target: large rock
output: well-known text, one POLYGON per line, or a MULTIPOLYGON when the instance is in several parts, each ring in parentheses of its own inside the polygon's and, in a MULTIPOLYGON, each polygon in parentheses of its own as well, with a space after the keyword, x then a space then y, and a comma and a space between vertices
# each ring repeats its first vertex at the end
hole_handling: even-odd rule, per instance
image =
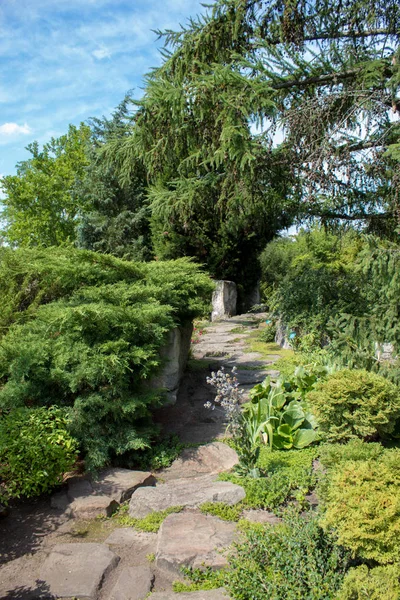
POLYGON ((148 566, 137 566, 135 567, 124 567, 121 572, 115 585, 110 595, 109 600, 141 600, 147 597, 147 596, 151 590, 154 579, 154 576, 148 566))
POLYGON ((118 502, 107 496, 101 495, 90 495, 88 496, 79 497, 70 504, 68 508, 70 510, 73 517, 81 519, 92 519, 98 516, 109 517, 116 511, 119 505, 118 502))
POLYGON ((228 318, 232 316, 236 315, 237 295, 237 291, 236 284, 231 281, 220 280, 216 282, 216 286, 212 296, 212 308, 211 321, 228 318))
POLYGON ((68 544, 59 544, 54 547, 41 568, 40 577, 49 587, 51 593, 60 598, 72 598, 76 597, 81 600, 95 598, 103 580, 106 576, 118 563, 119 557, 103 544, 91 543, 72 543, 68 544))
POLYGON ((208 590, 204 590, 193 592, 173 593, 175 592, 159 592, 153 593, 150 597, 151 600, 230 600, 223 588, 217 588, 219 589, 208 590))
POLYGON ((137 471, 120 468, 113 468, 102 473, 98 479, 92 483, 95 494, 108 496, 120 503, 129 499, 138 487, 155 485, 156 480, 150 472, 137 471))
POLYGON ((214 475, 231 469, 240 462, 237 453, 231 448, 225 444, 220 442, 214 442, 209 444, 200 446, 196 448, 188 448, 183 451, 180 457, 173 462, 171 466, 163 471, 162 477, 165 481, 169 481, 173 479, 178 479, 196 477, 207 474, 214 475))
POLYGON ((180 506, 190 508, 195 508, 205 502, 223 502, 233 506, 245 498, 245 492, 243 488, 230 482, 214 481, 214 476, 204 476, 185 479, 179 479, 163 484, 158 485, 153 488, 140 488, 133 495, 129 507, 129 515, 138 518, 142 518, 151 513, 163 510, 173 506, 180 506))
POLYGON ((164 363, 163 369, 159 375, 151 380, 150 388, 163 388, 166 390, 167 404, 175 404, 180 384, 186 365, 189 353, 193 328, 193 325, 190 321, 183 326, 175 328, 168 333, 166 342, 160 353, 164 363))
POLYGON ((170 576, 175 577, 181 574, 181 568, 185 566, 195 568, 210 567, 214 569, 222 568, 227 565, 226 555, 221 551, 230 546, 235 539, 236 529, 235 524, 221 520, 215 517, 187 512, 169 515, 164 521, 159 531, 156 555, 156 566, 170 576))

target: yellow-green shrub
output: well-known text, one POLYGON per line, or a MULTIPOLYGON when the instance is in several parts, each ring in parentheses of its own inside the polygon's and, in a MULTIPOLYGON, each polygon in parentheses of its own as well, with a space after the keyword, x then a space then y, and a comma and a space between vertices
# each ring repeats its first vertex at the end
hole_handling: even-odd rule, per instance
POLYGON ((400 565, 396 564, 383 567, 377 567, 369 570, 366 565, 351 569, 346 576, 342 587, 337 597, 337 600, 399 600, 400 596, 400 565))
POLYGON ((334 373, 325 380, 317 384, 313 391, 308 393, 307 399, 318 420, 321 431, 325 432, 328 441, 346 441, 352 438, 371 439, 378 437, 386 437, 393 433, 400 415, 400 393, 398 387, 379 375, 363 370, 353 370, 345 369, 334 373))
POLYGON ((65 411, 54 407, 33 409, 21 408, 16 409, 6 414, 0 414, 0 500, 5 501, 13 497, 23 496, 27 497, 36 496, 51 489, 55 485, 61 482, 63 474, 71 468, 76 458, 77 446, 76 442, 67 431, 68 421, 65 411))
POLYGON ((328 473, 328 482, 322 489, 324 511, 321 521, 323 528, 334 532, 340 545, 352 551, 354 556, 384 564, 397 562, 400 554, 400 449, 387 450, 380 456, 373 460, 340 462, 338 466, 328 473))

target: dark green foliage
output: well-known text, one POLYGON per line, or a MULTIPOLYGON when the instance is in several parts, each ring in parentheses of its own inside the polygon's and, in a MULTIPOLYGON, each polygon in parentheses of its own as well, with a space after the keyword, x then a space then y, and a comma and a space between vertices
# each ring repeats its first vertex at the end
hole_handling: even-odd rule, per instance
POLYGON ((274 510, 287 502, 299 491, 306 493, 313 488, 316 482, 316 477, 312 470, 312 464, 317 454, 316 449, 292 450, 285 451, 271 450, 264 446, 260 451, 256 466, 259 470, 262 476, 255 478, 249 476, 242 477, 233 473, 220 475, 220 478, 241 485, 246 490, 245 506, 252 508, 263 508, 269 510, 274 510))
POLYGON ((323 510, 322 527, 334 533, 338 543, 352 552, 353 556, 380 564, 398 563, 400 548, 400 449, 385 450, 380 456, 375 456, 366 460, 352 460, 342 461, 328 473, 327 478, 319 492, 323 500, 323 510))
POLYGON ((294 238, 278 239, 268 244, 260 258, 263 272, 263 278, 270 291, 267 301, 269 305, 283 320, 288 327, 295 327, 298 333, 306 333, 314 330, 318 331, 317 342, 326 334, 327 323, 333 316, 345 311, 362 310, 360 295, 361 279, 355 268, 355 260, 362 243, 356 233, 350 231, 343 235, 336 235, 319 228, 308 231, 303 230, 294 238))
POLYGON ((244 533, 244 539, 235 545, 234 551, 228 560, 231 568, 227 573, 225 586, 231 597, 240 600, 265 600, 266 598, 276 600, 326 600, 335 598, 347 567, 348 561, 345 553, 333 544, 331 539, 325 535, 319 526, 315 515, 300 516, 291 511, 286 514, 283 525, 252 528, 244 533))
POLYGON ((355 370, 346 369, 336 372, 329 376, 326 381, 319 382, 313 391, 307 394, 307 399, 317 418, 320 428, 325 434, 326 439, 330 441, 342 442, 347 441, 355 437, 368 440, 387 437, 394 433, 396 426, 396 422, 400 417, 400 392, 396 386, 381 376, 364 370, 355 370))
POLYGON ((83 213, 77 232, 77 242, 79 247, 132 260, 151 260, 154 254, 151 246, 149 221, 150 217, 149 205, 146 194, 147 188, 146 174, 141 160, 136 159, 129 182, 121 186, 117 177, 117 152, 107 160, 102 150, 111 139, 115 145, 122 144, 129 130, 132 117, 129 107, 131 102, 129 93, 114 112, 110 120, 104 117, 100 119, 94 118, 90 120, 91 132, 91 145, 88 151, 88 164, 83 178, 75 184, 74 193, 85 201, 91 208, 83 213))
POLYGON ((9 299, 3 325, 5 330, 0 349, 0 407, 29 406, 49 406, 55 403, 72 407, 71 430, 80 443, 89 467, 99 467, 112 460, 126 458, 133 452, 147 447, 155 431, 149 412, 160 400, 160 393, 150 389, 146 382, 155 374, 161 363, 160 351, 168 331, 204 312, 213 284, 189 261, 183 259, 174 263, 134 264, 113 257, 70 249, 4 252, 0 268, 0 283, 9 299))
POLYGON ((169 467, 176 458, 178 458, 185 446, 176 435, 163 439, 154 441, 151 446, 151 447, 144 449, 136 459, 134 466, 138 467, 142 470, 157 471, 157 470, 169 467))
POLYGON ((71 469, 76 459, 77 449, 77 444, 68 431, 69 419, 66 411, 53 407, 47 409, 41 408, 30 409, 20 408, 9 411, 0 411, 0 501, 5 502, 12 498, 36 496, 48 491, 57 484, 61 483, 63 474, 71 469))
POLYGON ((360 566, 349 570, 344 580, 343 586, 340 590, 336 600, 399 600, 400 596, 400 563, 383 567, 377 567, 370 569, 365 565, 360 566))

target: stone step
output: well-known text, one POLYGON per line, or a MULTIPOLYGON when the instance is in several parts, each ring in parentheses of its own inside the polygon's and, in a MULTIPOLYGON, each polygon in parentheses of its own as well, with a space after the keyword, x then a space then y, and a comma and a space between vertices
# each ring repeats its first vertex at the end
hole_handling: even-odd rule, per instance
POLYGON ((181 506, 187 508, 196 508, 205 502, 223 502, 233 506, 245 498, 245 490, 240 486, 229 482, 215 481, 215 476, 207 476, 195 477, 184 479, 176 479, 164 484, 160 484, 155 487, 141 488, 134 493, 129 504, 129 515, 138 518, 142 518, 151 513, 164 510, 173 506, 181 506))
POLYGON ((156 567, 173 578, 181 575, 181 567, 203 568, 208 567, 218 569, 227 566, 227 560, 225 555, 222 551, 230 546, 236 537, 236 524, 229 522, 223 521, 216 517, 195 513, 186 512, 170 515, 164 520, 159 531, 158 536, 156 555, 156 567))

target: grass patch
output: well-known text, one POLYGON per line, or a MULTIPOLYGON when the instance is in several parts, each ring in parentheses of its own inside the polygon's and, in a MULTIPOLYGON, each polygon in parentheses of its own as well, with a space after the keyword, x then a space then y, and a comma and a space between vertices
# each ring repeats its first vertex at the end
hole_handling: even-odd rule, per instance
POLYGON ((245 333, 247 331, 246 327, 242 326, 237 326, 239 327, 235 327, 228 332, 230 333, 245 333))
POLYGON ((173 589, 174 593, 191 592, 202 590, 209 590, 223 587, 226 579, 226 570, 222 569, 217 571, 212 570, 209 566, 208 568, 202 569, 182 568, 182 572, 188 580, 188 583, 177 581, 173 582, 173 589))
POLYGON ((159 528, 166 517, 171 514, 181 512, 183 508, 182 506, 174 506, 162 511, 152 513, 141 519, 135 518, 128 515, 119 513, 116 518, 119 524, 130 527, 146 532, 158 532, 159 528))
POLYGON ((206 502, 199 506, 200 511, 204 514, 209 514, 217 517, 223 520, 236 522, 239 520, 243 510, 243 505, 240 503, 234 506, 229 505, 223 502, 206 502))
POLYGON ((284 349, 274 342, 264 342, 259 339, 259 330, 257 329, 248 336, 247 343, 247 347, 249 352, 256 352, 261 354, 264 359, 268 360, 270 357, 270 355, 277 355, 281 358, 288 358, 294 356, 294 351, 291 349, 284 349))

